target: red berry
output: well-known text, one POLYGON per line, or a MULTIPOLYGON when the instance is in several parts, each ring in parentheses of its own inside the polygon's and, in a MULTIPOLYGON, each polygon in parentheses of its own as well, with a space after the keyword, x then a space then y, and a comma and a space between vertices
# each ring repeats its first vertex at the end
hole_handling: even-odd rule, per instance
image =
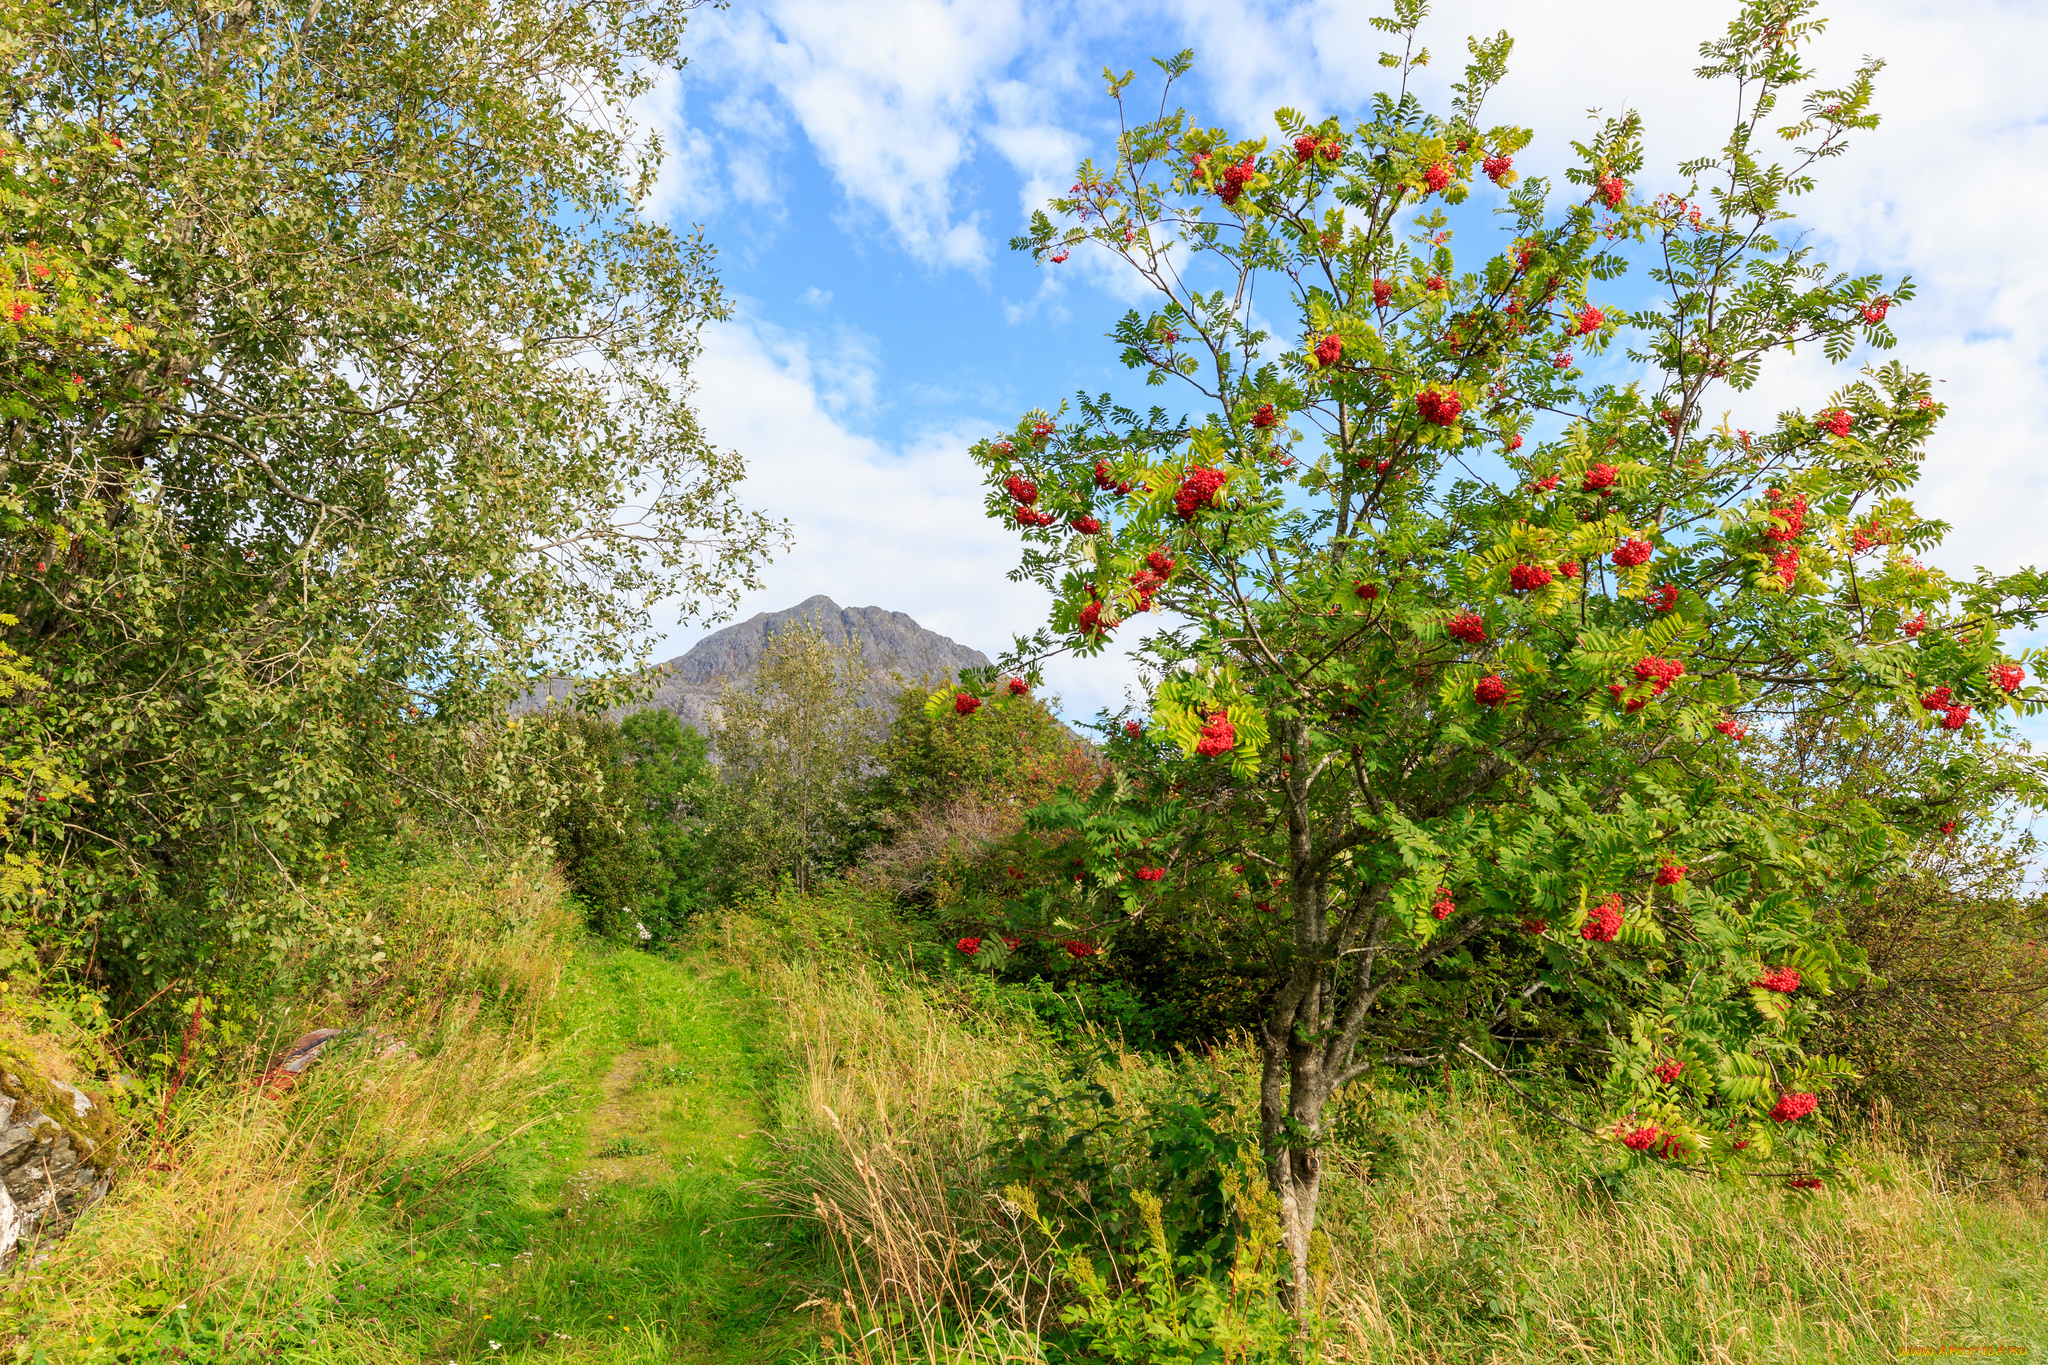
POLYGON ((1917 637, 1928 626, 1925 612, 1921 611, 1914 617, 1903 623, 1904 634, 1909 638, 1917 637))
POLYGON ((1613 942, 1622 924, 1622 901, 1619 894, 1611 893, 1593 907, 1586 923, 1581 930, 1582 937, 1588 941, 1613 942))
POLYGON ((1123 729, 1127 737, 1135 740, 1143 737, 1143 726, 1138 722, 1134 720, 1125 722, 1123 729))
POLYGON ((1787 1188, 1799 1190, 1819 1190, 1824 1188, 1823 1181, 1817 1177, 1795 1177, 1787 1182, 1787 1188))
POLYGON ((971 956, 977 954, 981 947, 983 940, 979 937, 964 937, 956 940, 956 947, 961 953, 971 956))
POLYGON ((1623 1145, 1634 1151, 1647 1151, 1656 1145, 1663 1135, 1659 1129, 1653 1126, 1634 1130, 1621 1135, 1623 1145))
POLYGON ((1456 392, 1451 390, 1428 389, 1417 395, 1416 406, 1418 413, 1426 420, 1439 427, 1449 427, 1457 421, 1462 410, 1462 400, 1456 392))
POLYGON ((1069 525, 1078 532, 1084 535, 1095 535, 1100 533, 1104 526, 1097 518, 1087 515, 1083 515, 1072 520, 1069 525))
POLYGON ((1567 560, 1559 563, 1557 567, 1559 573, 1567 580, 1576 580, 1582 570, 1579 561, 1567 560))
POLYGON ((1074 958, 1078 959, 1099 954, 1100 950, 1096 945, 1082 941, 1074 940, 1062 941, 1061 946, 1074 958))
POLYGON ((1753 987, 1784 994, 1794 994, 1800 987, 1802 980, 1798 970, 1788 967, 1769 969, 1763 975, 1749 983, 1753 987))
POLYGON ((1795 550, 1786 550, 1773 559, 1772 565, 1784 587, 1788 589, 1792 587, 1796 579, 1800 561, 1799 552, 1795 550))
POLYGON ((1084 606, 1079 614, 1078 623, 1080 633, 1085 637, 1100 634, 1105 634, 1120 623, 1113 619, 1106 621, 1102 619, 1104 604, 1099 601, 1091 601, 1084 606))
POLYGON ((1950 730, 1960 730, 1968 724, 1972 708, 1966 704, 1948 708, 1944 713, 1942 722, 1943 728, 1950 730))
POLYGON ((1192 520, 1198 511, 1211 506, 1228 476, 1222 471, 1197 466, 1187 472, 1174 500, 1175 512, 1183 521, 1192 520))
POLYGON ((1007 683, 1007 690, 1011 696, 1027 696, 1029 691, 1029 686, 1021 677, 1011 677, 1007 683))
POLYGON ((1226 205, 1236 205, 1249 182, 1258 174, 1253 156, 1248 153, 1242 161, 1227 167, 1223 173, 1217 193, 1226 205))
POLYGON ((1585 472, 1582 482, 1582 491, 1591 493, 1602 492, 1611 488, 1618 478, 1618 469, 1612 464, 1600 463, 1594 465, 1585 472))
POLYGON ((1260 405, 1253 415, 1252 424, 1255 428, 1264 429, 1273 427, 1277 421, 1277 414, 1274 404, 1266 403, 1260 405))
POLYGON ((1648 562, 1652 555, 1653 549, 1650 543, 1639 538, 1631 537, 1613 552, 1612 557, 1615 564, 1622 567, 1636 567, 1648 562))
POLYGON ((1017 502, 1028 507, 1035 502, 1040 491, 1035 483, 1018 475, 1013 474, 1006 479, 1004 486, 1009 495, 1017 502))
POLYGON ((1449 635, 1464 642, 1476 644, 1482 642, 1487 638, 1483 620, 1475 614, 1467 612, 1452 617, 1448 622, 1446 628, 1449 635))
POLYGON ((1439 886, 1432 907, 1432 912, 1435 918, 1440 921, 1447 919, 1457 909, 1449 889, 1439 886))
POLYGON ((1298 164, 1306 164, 1316 157, 1318 150, 1318 141, 1313 135, 1303 135, 1294 139, 1293 146, 1298 164))
POLYGON ((1156 549, 1148 553, 1146 561, 1147 568, 1164 579, 1171 576, 1176 562, 1161 549, 1156 549))
POLYGON ((1812 1113, 1817 1107, 1817 1097, 1806 1093, 1796 1092, 1782 1095, 1769 1114, 1770 1118, 1779 1123, 1794 1122, 1812 1113))
POLYGON ((1955 831, 1958 823, 1952 820, 1944 823, 1940 828, 1943 835, 1952 835, 1955 831))
POLYGON ((1548 925, 1547 920, 1537 919, 1526 919, 1521 922, 1521 926, 1524 931, 1534 936, 1541 936, 1547 933, 1548 925))
POLYGON ((1596 180, 1596 188, 1598 193, 1609 208, 1618 207, 1627 194, 1627 187, 1624 181, 1608 172, 1602 171, 1596 180))
POLYGON ((1682 661, 1651 656, 1643 656, 1634 666, 1635 680, 1652 682, 1654 694, 1661 696, 1676 679, 1684 674, 1685 667, 1682 661))
POLYGON ((1674 1059, 1667 1059, 1656 1066, 1652 1072, 1662 1083, 1669 1084, 1675 1081, 1683 1072, 1683 1063, 1674 1059))
POLYGON ((1684 879, 1688 870, 1687 865, 1663 861, 1655 877, 1656 885, 1669 886, 1680 884, 1684 879))
POLYGON ((1886 316, 1890 301, 1887 296, 1880 296, 1862 309, 1862 316, 1867 324, 1874 326, 1882 322, 1886 316))
POLYGON ((1574 362, 1573 357, 1570 352, 1560 352, 1552 357, 1551 362, 1553 368, 1561 370, 1571 368, 1574 362))
POLYGON ((1599 331, 1604 325, 1606 319, 1603 311, 1597 307, 1589 305, 1578 314, 1570 333, 1572 335, 1589 335, 1599 331))
POLYGON ((1518 564, 1512 567, 1510 575, 1510 587, 1516 591, 1532 591, 1549 585, 1553 580, 1553 573, 1542 565, 1518 564))
POLYGON ((1362 599, 1370 601, 1377 599, 1380 590, 1377 585, 1365 583, 1354 583, 1354 589, 1355 595, 1362 599))
POLYGON ((1505 444, 1504 449, 1509 452, 1519 450, 1523 443, 1523 436, 1519 433, 1512 434, 1505 444))
POLYGON ((1674 585, 1666 584, 1649 594, 1646 600, 1659 612, 1668 612, 1674 609, 1678 601, 1678 592, 1674 585))
POLYGON ((1376 278, 1372 283, 1372 293, 1375 305, 1384 308, 1391 299, 1392 291, 1392 286, 1390 282, 1384 279, 1376 278))
POLYGON ((1951 703, 1952 691, 1947 685, 1936 688, 1921 698, 1920 703, 1925 710, 1932 711, 1946 710, 1951 703))
POLYGON ((1786 507, 1773 509, 1769 515, 1774 524, 1765 532, 1768 538, 1779 543, 1789 543, 1796 540, 1803 532, 1804 513, 1809 505, 1803 496, 1795 496, 1786 507))
POLYGON ((1057 264, 1062 263, 1069 258, 1070 253, 1065 247, 1061 247, 1060 249, 1052 253, 1049 258, 1052 263, 1057 264))
POLYGON ((1441 275, 1433 274, 1425 280, 1425 288, 1432 292, 1443 292, 1449 287, 1441 275))
POLYGON ((1198 756, 1214 757, 1234 748, 1235 740, 1234 727, 1225 712, 1217 711, 1211 715, 1200 731, 1200 736, 1195 751, 1198 756))
POLYGON ((1319 365, 1326 367, 1335 365, 1343 354, 1343 343, 1341 337, 1334 334, 1328 334, 1314 347, 1314 356, 1319 365))
POLYGON ((2008 695, 2014 693, 2024 683, 2026 676, 2025 670, 2019 665, 2012 663, 2005 663, 1992 668, 1989 675, 1992 682, 2008 695))
POLYGON ((1508 688, 1504 680, 1498 675, 1490 675, 1481 679, 1474 687, 1474 697, 1477 702, 1486 706, 1497 706, 1508 697, 1508 688))
POLYGON ((972 715, 982 704, 981 699, 965 693, 956 694, 954 706, 957 714, 964 715, 972 715))
POLYGON ((1555 490, 1561 480, 1561 475, 1553 474, 1532 481, 1532 490, 1547 492, 1555 490))
POLYGON ((1428 191, 1433 192, 1441 191, 1449 185, 1453 177, 1452 167, 1444 163, 1439 162, 1431 165, 1425 169, 1423 179, 1428 191))
POLYGON ((1850 432, 1853 421, 1852 415, 1845 409, 1837 408, 1823 412, 1817 420, 1817 426, 1835 437, 1846 437, 1850 432))
POLYGON ((1093 479, 1095 486, 1099 489, 1106 491, 1116 488, 1116 481, 1111 475, 1106 461, 1098 460, 1094 466, 1093 479))
POLYGON ((1159 882, 1165 875, 1165 869, 1153 867, 1140 867, 1136 874, 1139 880, 1149 882, 1159 882))
POLYGON ((1033 422, 1031 434, 1034 442, 1042 444, 1056 429, 1053 423, 1043 419, 1033 422))
POLYGON ((1496 186, 1512 171, 1513 161, 1511 156, 1502 154, 1488 155, 1482 160, 1482 170, 1496 186))

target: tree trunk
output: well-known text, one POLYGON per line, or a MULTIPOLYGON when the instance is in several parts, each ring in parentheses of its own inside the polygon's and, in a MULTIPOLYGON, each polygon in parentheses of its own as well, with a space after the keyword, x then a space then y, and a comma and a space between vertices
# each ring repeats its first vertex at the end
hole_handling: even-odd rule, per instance
POLYGON ((1313 1306, 1313 1291, 1309 1273, 1311 1241, 1315 1226, 1322 1170, 1317 1141, 1321 1134, 1321 1114, 1331 1091, 1316 1047, 1303 1042, 1290 1020, 1269 1019, 1261 1030, 1262 1074, 1262 1143, 1268 1178, 1279 1202, 1282 1239, 1290 1262, 1293 1312, 1304 1317, 1313 1306))

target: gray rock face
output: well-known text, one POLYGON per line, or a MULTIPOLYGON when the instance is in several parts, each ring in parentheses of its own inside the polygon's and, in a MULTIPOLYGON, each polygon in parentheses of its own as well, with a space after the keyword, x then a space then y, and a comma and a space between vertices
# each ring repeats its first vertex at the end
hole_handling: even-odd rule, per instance
POLYGON ((47 1242, 66 1234, 79 1216, 109 1190, 111 1114, 104 1103, 61 1081, 28 1079, 11 1071, 0 1071, 0 1274, 10 1268, 24 1238, 47 1242))
MULTIPOLYGON (((707 732, 718 720, 718 698, 728 683, 744 684, 757 669, 772 634, 799 621, 813 621, 831 644, 858 641, 869 677, 860 702, 872 708, 890 707, 902 685, 926 682, 934 686, 966 667, 987 667, 991 661, 984 654, 924 628, 908 615, 876 607, 842 608, 826 595, 816 595, 787 610, 760 614, 704 638, 688 652, 657 667, 659 680, 650 705, 671 711, 685 723, 707 732)), ((531 710, 567 693, 569 684, 562 682, 521 700, 514 710, 531 710)))

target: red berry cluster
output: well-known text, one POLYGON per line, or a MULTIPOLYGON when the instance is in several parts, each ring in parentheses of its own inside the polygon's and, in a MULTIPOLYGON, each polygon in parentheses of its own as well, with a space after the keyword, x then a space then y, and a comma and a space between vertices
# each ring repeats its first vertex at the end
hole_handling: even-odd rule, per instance
POLYGON ((1727 718, 1717 722, 1714 728, 1720 733, 1739 742, 1747 736, 1748 728, 1746 724, 1732 718, 1727 718))
POLYGON ((1612 554, 1613 563, 1621 567, 1634 567, 1647 563, 1652 556, 1653 548, 1650 542, 1639 538, 1629 537, 1612 554))
POLYGON ((1264 403, 1259 406, 1253 415, 1252 424, 1256 429, 1267 429, 1273 427, 1277 422, 1277 413, 1274 403, 1264 403))
POLYGON ((1503 678, 1498 675, 1489 675, 1479 680, 1474 689, 1474 697, 1477 702, 1486 706, 1496 706, 1505 701, 1508 695, 1508 688, 1503 678))
POLYGON ((1634 1151, 1648 1152, 1657 1157, 1667 1159, 1683 1155, 1683 1149, 1677 1137, 1652 1126, 1625 1132, 1618 1127, 1616 1131, 1624 1146, 1634 1151))
POLYGON ((1853 424, 1853 416, 1846 409, 1836 408, 1822 413, 1816 420, 1817 428, 1837 437, 1848 437, 1853 424))
POLYGON ((1494 184, 1499 185, 1505 176, 1511 172, 1513 167, 1513 160, 1511 156, 1502 154, 1493 154, 1485 157, 1482 161, 1482 170, 1494 184))
POLYGON ((1343 354, 1343 343, 1341 337, 1334 334, 1328 334, 1314 347, 1314 356, 1318 364, 1324 367, 1334 366, 1343 354))
POLYGON ((1376 278, 1372 283, 1372 295, 1376 306, 1382 308, 1386 307, 1392 297, 1392 284, 1384 278, 1376 278))
POLYGON ((1597 192, 1606 205, 1610 208, 1618 207, 1627 194, 1627 184, 1611 172, 1603 171, 1598 176, 1595 183, 1597 192))
POLYGON ((1107 491, 1115 489, 1117 484, 1109 469, 1106 461, 1098 459, 1093 470, 1093 479, 1095 486, 1099 489, 1107 491))
POLYGON ((1963 728, 1968 722, 1972 707, 1954 701, 1951 689, 1946 686, 1940 686, 1920 698, 1920 704, 1928 711, 1940 711, 1943 716, 1943 728, 1954 730, 1963 728))
POLYGON ((1071 528, 1083 535, 1097 535, 1103 530, 1103 523, 1091 515, 1083 515, 1073 519, 1070 523, 1071 528))
POLYGON ((1565 560, 1558 563, 1557 568, 1557 573, 1567 580, 1575 580, 1579 577, 1582 570, 1581 564, 1575 560, 1565 560))
POLYGON ((1509 437, 1504 446, 1504 451, 1511 452, 1519 450, 1524 442, 1521 433, 1515 433, 1509 437))
POLYGON ((1033 422, 1031 435, 1035 443, 1042 444, 1056 429, 1053 423, 1043 419, 1033 422))
POLYGON ((1905 635, 1909 638, 1914 638, 1924 631, 1927 625, 1926 612, 1923 610, 1910 619, 1904 622, 1902 627, 1905 635))
POLYGON ((1228 477, 1223 471, 1197 466, 1188 471, 1175 495, 1174 504, 1176 514, 1184 521, 1192 520, 1198 511, 1211 505, 1228 477))
POLYGON ((1139 602, 1137 608, 1138 612, 1148 612, 1153 609, 1155 593, 1164 583, 1164 579, 1148 570, 1142 568, 1130 576, 1130 581, 1139 593, 1139 602))
MULTIPOLYGON (((1796 541, 1804 532, 1804 517, 1809 505, 1803 495, 1795 495, 1789 504, 1771 510, 1770 517, 1774 524, 1766 532, 1767 538, 1781 544, 1789 544, 1796 541)), ((1774 500, 1781 495, 1778 489, 1770 489, 1769 494, 1774 500)))
POLYGON ((1772 566, 1784 587, 1790 589, 1796 580, 1800 562, 1799 552, 1795 549, 1788 549, 1775 556, 1772 561, 1772 566))
POLYGON ((1598 463, 1589 468, 1584 474, 1582 482, 1582 491, 1590 493, 1599 493, 1604 494, 1613 487, 1618 477, 1618 468, 1612 464, 1598 463))
POLYGON ((1789 967, 1768 969, 1764 974, 1748 983, 1753 987, 1784 994, 1796 993, 1801 984, 1801 977, 1797 970, 1789 967))
POLYGON ((1443 277, 1437 274, 1432 274, 1425 279, 1425 288, 1431 292, 1445 292, 1449 286, 1443 277))
POLYGON ((1574 358, 1568 350, 1554 354, 1550 362, 1555 369, 1562 370, 1571 368, 1574 363, 1574 358))
POLYGON ((1165 869, 1154 867, 1140 867, 1137 871, 1136 875, 1139 880, 1147 882, 1159 882, 1165 875, 1165 869))
POLYGON ((1416 411, 1427 421, 1439 427, 1449 427, 1457 421, 1462 410, 1462 398, 1453 390, 1428 389, 1416 396, 1416 411))
POLYGON ((1549 585, 1553 580, 1552 571, 1544 566, 1529 564, 1517 564, 1512 567, 1510 574, 1510 584, 1512 589, 1519 592, 1533 591, 1549 585))
POLYGON ((1431 910, 1435 919, 1442 922, 1455 912, 1456 905, 1448 888, 1438 886, 1431 910))
POLYGON ((1991 681, 2004 692, 2010 695, 2016 692, 2026 679, 2025 669, 2014 663, 2004 663, 1992 668, 1989 674, 1991 681))
POLYGON ((1547 921, 1542 919, 1524 919, 1521 923, 1521 928, 1526 932, 1534 936, 1541 936, 1547 933, 1548 925, 1547 921))
POLYGON ((1482 642, 1487 638, 1483 620, 1475 613, 1465 612, 1452 617, 1446 626, 1447 631, 1452 637, 1465 642, 1475 644, 1482 642))
POLYGON ((1769 1113, 1771 1119, 1779 1123, 1794 1122, 1811 1114, 1817 1107, 1817 1098, 1809 1093, 1795 1092, 1782 1095, 1769 1113))
POLYGON ((1305 164, 1319 156, 1325 160, 1334 161, 1342 155, 1342 143, 1333 138, 1321 142, 1309 134, 1294 138, 1293 146, 1298 164, 1305 164))
POLYGON ((1005 480, 1004 486, 1009 495, 1019 504, 1027 507, 1036 502, 1039 492, 1037 485, 1029 479, 1013 474, 1005 480))
POLYGON ((1225 167, 1217 193, 1224 204, 1234 206, 1240 199, 1247 185, 1258 173, 1253 155, 1247 154, 1242 161, 1225 167))
POLYGON ((1011 677, 1006 684, 1008 693, 1013 696, 1027 696, 1030 688, 1023 678, 1011 677))
POLYGON ((1686 668, 1681 660, 1645 656, 1634 665, 1633 673, 1637 680, 1651 682, 1654 695, 1661 696, 1677 678, 1683 676, 1686 668))
POLYGON ((1674 1059, 1666 1059, 1653 1068, 1652 1074, 1662 1083, 1669 1084, 1677 1080, 1682 1073, 1684 1065, 1681 1061, 1674 1059))
POLYGON ((1646 600, 1657 612, 1666 613, 1675 609, 1678 601, 1678 591, 1674 585, 1664 584, 1647 596, 1646 600))
POLYGON ((1589 305, 1578 314, 1567 334, 1572 336, 1589 335, 1599 331, 1603 327, 1606 320, 1604 312, 1598 307, 1589 305))
POLYGON ((1449 185, 1453 178, 1452 168, 1446 163, 1438 162, 1431 165, 1424 170, 1423 178, 1427 191, 1432 193, 1441 191, 1449 185))
POLYGON ((1026 506, 1019 506, 1014 509, 1015 520, 1021 525, 1041 528, 1051 526, 1056 519, 1051 513, 1038 511, 1026 506))
POLYGON ((983 939, 977 936, 963 937, 956 941, 956 948, 965 955, 972 956, 978 953, 982 945, 983 939))
POLYGON ((1593 907, 1585 924, 1580 931, 1583 939, 1599 942, 1613 942, 1622 924, 1622 901, 1619 894, 1610 893, 1593 907))
POLYGON ((1553 474, 1532 481, 1532 490, 1544 492, 1554 491, 1561 480, 1561 475, 1553 474))
POLYGON ((972 715, 982 704, 981 699, 965 693, 956 694, 954 706, 957 715, 972 715))
POLYGON ((1823 1182, 1819 1177, 1796 1177, 1788 1180, 1786 1187, 1797 1190, 1819 1190, 1823 1188, 1823 1182))
POLYGON ((1100 634, 1105 634, 1120 623, 1113 618, 1107 621, 1102 619, 1105 604, 1099 600, 1092 600, 1084 606, 1079 614, 1078 623, 1081 635, 1085 637, 1100 634))
POLYGON ((1072 957, 1078 959, 1098 955, 1101 950, 1098 946, 1084 941, 1074 940, 1067 940, 1060 944, 1072 957))
POLYGON ((1864 321, 1869 325, 1875 326, 1885 320, 1890 302, 1889 296, 1880 296, 1860 310, 1864 321))
POLYGON ((1234 728, 1225 711, 1214 712, 1202 727, 1195 751, 1198 756, 1213 757, 1233 749, 1235 742, 1234 728))
POLYGON ((1666 860, 1660 862, 1660 867, 1655 876, 1655 884, 1661 886, 1672 886, 1682 883, 1688 873, 1688 865, 1675 863, 1666 860))

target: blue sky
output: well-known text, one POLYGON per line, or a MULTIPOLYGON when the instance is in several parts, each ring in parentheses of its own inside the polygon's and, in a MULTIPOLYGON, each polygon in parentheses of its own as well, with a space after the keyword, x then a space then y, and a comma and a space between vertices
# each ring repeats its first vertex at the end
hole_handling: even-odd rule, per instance
MULTIPOLYGON (((1082 255, 1047 269, 1006 248, 1031 207, 1067 185, 1081 156, 1107 151, 1115 124, 1098 75, 1192 46, 1198 64, 1175 98, 1206 121, 1264 133, 1277 105, 1352 117, 1385 79, 1369 3, 902 1, 885 6, 829 0, 745 0, 731 10, 699 12, 685 45, 692 62, 638 111, 672 151, 651 212, 678 224, 702 223, 717 246, 737 316, 710 329, 694 376, 707 431, 750 461, 749 499, 792 522, 797 544, 739 605, 739 618, 825 592, 843 605, 890 607, 992 655, 1044 615, 1037 592, 1005 581, 1015 539, 984 519, 967 444, 1036 405, 1055 405, 1078 388, 1134 390, 1101 333, 1135 297, 1105 263, 1082 255)), ((2028 60, 2048 48, 2048 6, 1860 0, 1837 5, 1815 55, 1826 76, 1845 76, 1866 52, 1889 61, 1878 87, 1885 127, 1863 137, 1801 210, 1825 258, 1842 269, 1912 273, 1922 295, 1892 315, 1901 358, 1940 377, 1952 415, 1935 442, 1920 505, 1956 526, 1939 564, 1955 573, 2041 562, 2048 473, 2035 451, 2048 427, 2048 269, 2038 251, 2048 199, 2048 92, 2028 60)), ((1733 109, 1728 91, 1692 79, 1698 42, 1718 35, 1734 5, 1465 0, 1437 5, 1422 35, 1436 55, 1423 95, 1441 109, 1471 33, 1509 29, 1518 47, 1486 121, 1524 123, 1538 133, 1517 169, 1555 176, 1588 128, 1587 107, 1640 108, 1649 124, 1645 193, 1675 185, 1675 162, 1718 145, 1733 109)), ((1804 355, 1776 367, 1753 397, 1729 401, 1756 426, 1783 407, 1816 408, 1839 378, 1804 355)), ((1075 715, 1119 704, 1129 672, 1114 659, 1057 664, 1049 679, 1075 715)), ((655 658, 672 657, 705 633, 666 610, 655 658)))

